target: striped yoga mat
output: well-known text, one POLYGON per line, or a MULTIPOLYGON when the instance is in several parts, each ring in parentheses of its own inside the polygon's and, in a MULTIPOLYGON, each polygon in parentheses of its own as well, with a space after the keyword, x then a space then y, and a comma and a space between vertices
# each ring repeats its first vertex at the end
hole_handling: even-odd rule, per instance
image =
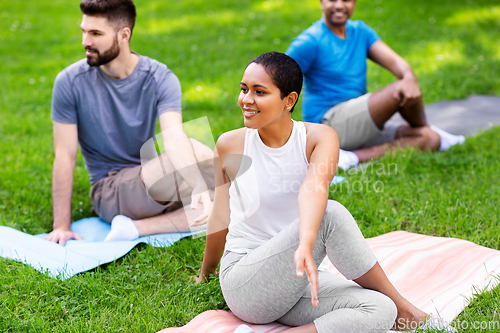
MULTIPOLYGON (((449 324, 469 303, 474 293, 480 290, 490 290, 498 284, 499 279, 495 272, 500 275, 500 251, 491 249, 477 245, 471 242, 458 239, 427 236, 401 231, 396 231, 367 240, 389 278, 402 295, 424 311, 439 316, 449 324)), ((169 328, 159 331, 163 333, 186 333, 190 332, 203 333, 230 333, 243 322, 237 318, 230 312, 219 310, 212 310, 200 314, 185 326, 178 328, 169 328)), ((276 323, 264 325, 249 325, 258 333, 268 333, 282 331, 289 327, 276 323)), ((319 268, 341 275, 326 258, 319 268)))

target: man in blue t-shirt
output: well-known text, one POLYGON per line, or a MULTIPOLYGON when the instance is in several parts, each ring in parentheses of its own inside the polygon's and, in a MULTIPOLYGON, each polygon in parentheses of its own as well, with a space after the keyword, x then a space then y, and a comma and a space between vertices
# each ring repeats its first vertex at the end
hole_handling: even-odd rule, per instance
MULTIPOLYGON (((213 153, 210 148, 193 139, 189 139, 182 129, 181 100, 181 89, 179 81, 173 72, 157 61, 130 51, 130 40, 136 17, 135 6, 131 0, 82 0, 79 6, 83 14, 81 25, 83 45, 86 51, 86 58, 71 65, 60 72, 54 83, 51 116, 53 123, 55 157, 53 167, 52 191, 53 199, 53 230, 45 239, 63 244, 70 239, 82 239, 79 235, 71 231, 71 202, 75 161, 79 143, 92 186, 90 194, 94 209, 103 220, 111 224, 111 231, 105 240, 129 240, 145 235, 167 232, 187 231, 192 226, 205 223, 211 207, 209 189, 213 184, 212 159, 213 153), (159 157, 148 152, 144 144, 155 136, 155 125, 158 117, 162 131, 165 152, 159 157), (184 209, 179 209, 190 200, 194 215, 187 218, 184 209), (146 155, 150 156, 147 163, 143 163, 146 155)), ((149 151, 156 152, 153 146, 149 151)))
POLYGON ((302 111, 304 121, 327 124, 338 132, 341 149, 353 152, 341 152, 339 166, 345 169, 360 162, 381 156, 388 150, 409 145, 425 150, 445 149, 463 139, 452 135, 434 127, 430 128, 425 116, 422 95, 417 79, 410 65, 382 41, 376 32, 361 20, 351 21, 350 18, 356 6, 356 0, 321 0, 322 18, 295 38, 286 53, 296 60, 304 73, 305 85, 303 94, 302 111), (397 77, 397 81, 373 93, 366 93, 367 58, 386 68, 397 77), (408 124, 396 128, 383 125, 398 111, 408 124))

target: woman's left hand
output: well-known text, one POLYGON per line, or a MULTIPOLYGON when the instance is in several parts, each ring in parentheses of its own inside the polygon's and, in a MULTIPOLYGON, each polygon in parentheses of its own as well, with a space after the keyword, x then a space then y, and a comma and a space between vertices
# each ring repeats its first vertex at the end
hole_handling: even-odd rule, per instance
POLYGON ((305 269, 307 276, 310 283, 312 305, 314 306, 318 305, 318 285, 319 287, 318 278, 318 271, 312 255, 312 250, 300 246, 295 253, 296 272, 297 276, 302 277, 305 269))

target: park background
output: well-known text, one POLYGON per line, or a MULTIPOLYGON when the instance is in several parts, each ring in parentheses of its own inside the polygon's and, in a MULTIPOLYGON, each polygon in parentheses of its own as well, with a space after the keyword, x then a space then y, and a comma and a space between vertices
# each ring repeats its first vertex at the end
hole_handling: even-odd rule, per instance
MULTIPOLYGON (((194 285, 192 277, 199 271, 204 247, 204 238, 182 240, 170 248, 138 247, 120 260, 64 281, 48 277, 25 265, 0 258, 0 332, 153 332, 169 326, 181 326, 205 310, 226 308, 216 279, 199 286, 194 285)), ((34 235, 52 230, 51 187, 51 169, 53 158, 50 106, 53 81, 60 70, 83 58, 78 1, 0 0, 0 223, 34 235)), ((165 63, 180 79, 183 90, 183 116, 185 121, 208 115, 215 140, 221 133, 244 125, 237 103, 240 81, 245 65, 257 55, 270 51, 285 51, 292 39, 321 16, 318 0, 185 0, 179 1, 135 0, 138 16, 131 43, 132 50, 165 63)), ((352 212, 365 236, 371 237, 395 230, 404 230, 430 235, 462 238, 495 249, 500 249, 500 228, 498 224, 500 188, 500 128, 493 128, 467 140, 463 145, 436 154, 422 153, 410 149, 386 156, 364 172, 339 172, 348 178, 342 187, 332 187, 331 198, 340 201, 352 212)), ((471 95, 500 95, 500 6, 497 0, 359 0, 353 19, 362 19, 376 30, 384 41, 412 65, 421 85, 425 103, 462 98, 471 95)), ((88 177, 80 155, 76 164, 72 210, 74 220, 95 215, 90 203, 88 177)), ((497 288, 490 292, 481 293, 459 317, 461 321, 499 320, 498 308, 500 296, 497 288)), ((374 91, 393 81, 395 77, 379 67, 369 64, 368 89, 374 91)), ((300 106, 294 113, 294 118, 300 121, 300 106)))

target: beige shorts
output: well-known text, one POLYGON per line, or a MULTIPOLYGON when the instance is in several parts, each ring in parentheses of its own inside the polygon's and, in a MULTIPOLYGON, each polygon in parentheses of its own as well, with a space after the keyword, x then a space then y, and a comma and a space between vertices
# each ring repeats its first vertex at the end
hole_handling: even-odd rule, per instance
POLYGON ((101 179, 93 184, 91 188, 90 195, 94 209, 101 219, 110 223, 114 216, 121 214, 136 220, 159 215, 179 208, 184 205, 179 199, 191 195, 191 190, 189 187, 181 186, 181 191, 186 193, 180 193, 174 182, 169 190, 170 199, 165 204, 161 204, 153 199, 148 193, 140 176, 142 166, 140 165, 135 167, 125 168, 119 171, 115 171, 109 172, 108 177, 101 179))
POLYGON ((323 117, 322 123, 334 128, 339 137, 340 144, 340 148, 346 150, 354 150, 379 145, 388 142, 394 141, 398 126, 386 125, 381 131, 374 122, 369 112, 368 101, 370 93, 357 97, 337 105, 328 110, 323 117))

